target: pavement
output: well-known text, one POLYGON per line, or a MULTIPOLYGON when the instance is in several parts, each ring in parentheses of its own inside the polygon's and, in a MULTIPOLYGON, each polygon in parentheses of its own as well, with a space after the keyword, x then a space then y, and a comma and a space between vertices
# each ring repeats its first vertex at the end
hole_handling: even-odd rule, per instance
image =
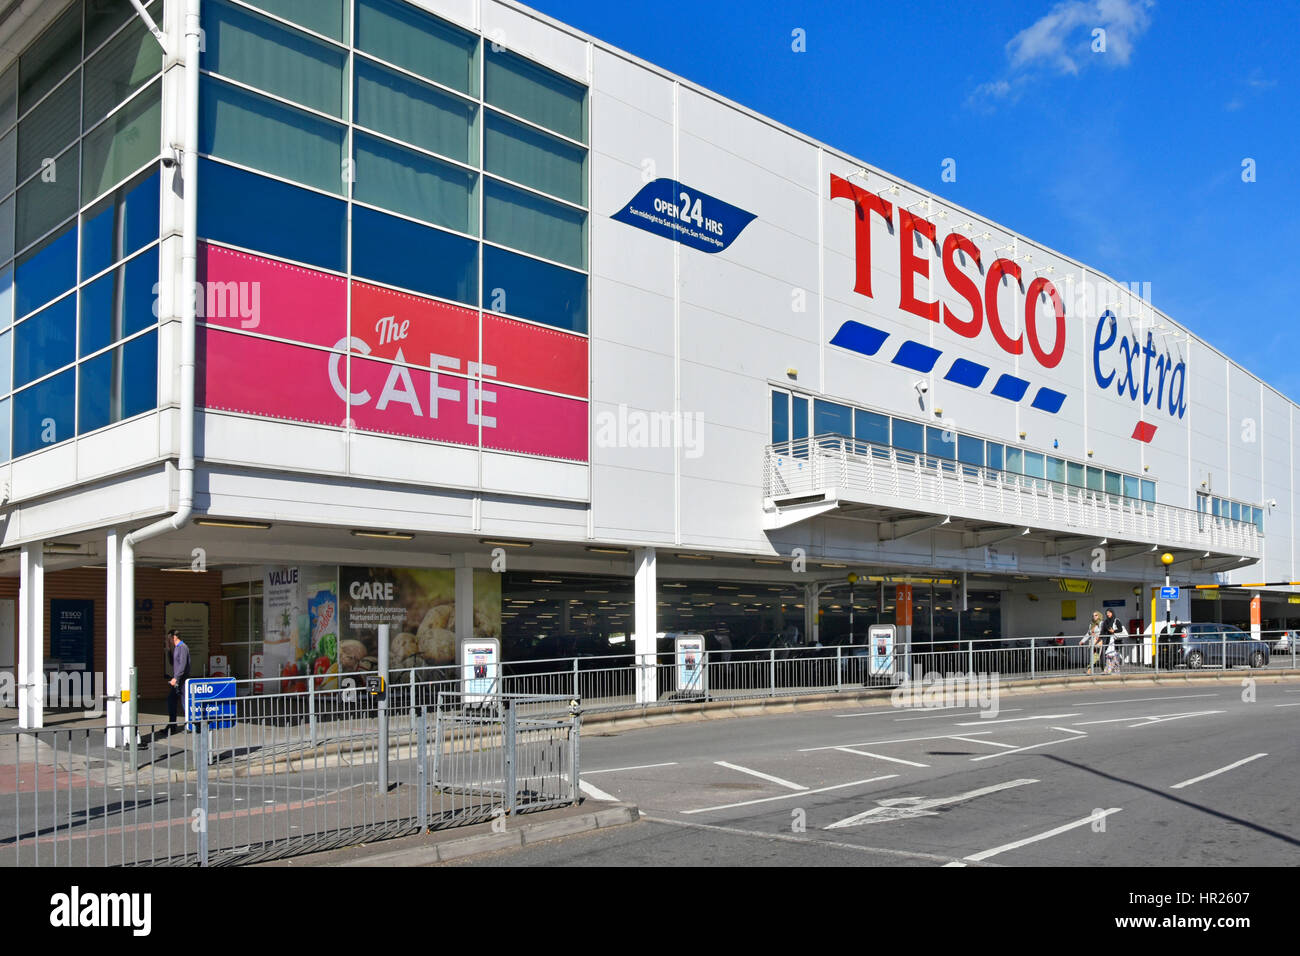
POLYGON ((1292 797, 1300 785, 1300 681, 1255 674, 1138 687, 1114 685, 998 694, 998 712, 959 700, 943 707, 881 705, 802 710, 742 720, 666 722, 656 726, 584 728, 582 790, 591 798, 638 805, 642 815, 635 825, 487 854, 463 865, 670 865, 1065 866, 1294 866, 1300 862, 1300 808, 1292 797))

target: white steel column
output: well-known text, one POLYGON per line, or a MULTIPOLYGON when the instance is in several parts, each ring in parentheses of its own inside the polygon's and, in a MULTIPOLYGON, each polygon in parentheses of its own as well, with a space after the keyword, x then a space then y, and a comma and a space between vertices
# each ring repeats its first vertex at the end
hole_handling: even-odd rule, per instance
POLYGON ((638 704, 654 703, 657 698, 656 662, 657 658, 657 600, 656 551, 652 548, 640 548, 634 550, 634 635, 636 660, 638 667, 636 698, 638 704))
POLYGON ((121 619, 119 611, 119 546, 117 528, 107 531, 105 552, 106 564, 105 591, 106 645, 105 679, 104 686, 108 699, 105 703, 106 735, 106 746, 111 747, 120 746, 121 708, 120 690, 128 686, 125 667, 121 659, 121 619))
POLYGON ((43 707, 45 687, 43 638, 44 634, 43 552, 42 542, 22 546, 20 559, 19 656, 17 669, 19 688, 19 728, 24 729, 35 729, 43 727, 43 707))

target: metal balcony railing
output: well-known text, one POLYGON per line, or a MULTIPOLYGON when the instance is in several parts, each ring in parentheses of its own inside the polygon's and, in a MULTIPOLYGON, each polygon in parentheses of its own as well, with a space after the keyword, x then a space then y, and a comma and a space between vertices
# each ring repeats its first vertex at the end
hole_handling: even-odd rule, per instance
POLYGON ((1211 553, 1260 558, 1263 536, 1253 523, 1033 477, 834 435, 821 435, 766 447, 763 483, 765 509, 771 512, 824 495, 839 501, 922 511, 975 520, 1037 528, 1065 534, 1090 534, 1175 548, 1202 549, 1211 553))

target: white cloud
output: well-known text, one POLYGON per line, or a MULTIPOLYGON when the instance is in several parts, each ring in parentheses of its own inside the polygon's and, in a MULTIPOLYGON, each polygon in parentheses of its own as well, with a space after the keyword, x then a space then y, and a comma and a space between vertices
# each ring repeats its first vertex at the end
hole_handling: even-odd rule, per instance
POLYGON ((1154 0, 1067 0, 1057 4, 1045 15, 1015 35, 1005 46, 1010 68, 1008 76, 982 84, 972 93, 969 102, 987 105, 994 99, 1003 99, 1041 70, 1051 70, 1064 75, 1077 75, 1090 64, 1101 63, 1114 67, 1127 67, 1133 55, 1137 39, 1148 29, 1154 0), (1094 50, 1099 30, 1104 31, 1104 52, 1094 50))

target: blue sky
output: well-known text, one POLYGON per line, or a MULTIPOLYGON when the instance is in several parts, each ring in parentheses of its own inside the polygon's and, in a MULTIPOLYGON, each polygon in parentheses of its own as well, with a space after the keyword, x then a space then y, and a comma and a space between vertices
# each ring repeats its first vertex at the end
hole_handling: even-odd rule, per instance
POLYGON ((565 0, 532 0, 535 8, 992 219, 1125 282, 1150 282, 1153 304, 1293 399, 1300 400, 1300 312, 1296 305, 1300 211, 1300 3, 1115 0, 894 4, 733 0, 660 0, 648 4, 565 0), (941 162, 956 159, 957 182, 941 182, 941 162), (1106 29, 1106 52, 1092 51, 1094 28, 1106 29), (1242 181, 1245 159, 1255 160, 1255 182, 1242 181), (804 31, 806 51, 792 51, 795 29, 804 31))

